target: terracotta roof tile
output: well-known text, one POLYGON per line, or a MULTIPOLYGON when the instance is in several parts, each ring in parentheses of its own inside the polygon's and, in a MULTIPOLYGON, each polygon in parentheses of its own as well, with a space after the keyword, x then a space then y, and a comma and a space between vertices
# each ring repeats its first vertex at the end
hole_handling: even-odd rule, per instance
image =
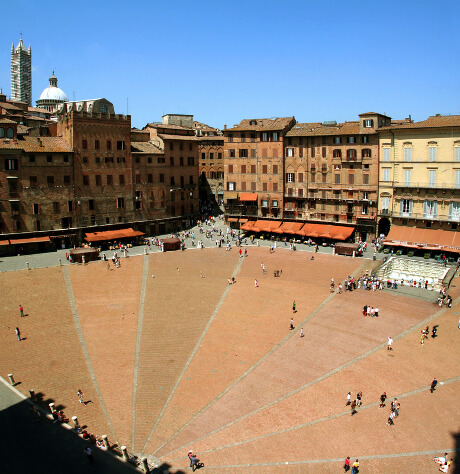
POLYGON ((171 140, 178 140, 195 141, 199 141, 201 137, 197 137, 194 135, 176 135, 170 134, 158 133, 158 136, 162 138, 162 139, 171 140))
POLYGON ((164 155, 164 152, 151 142, 135 142, 131 141, 131 151, 134 153, 158 154, 164 155))
POLYGON ((1 107, 8 110, 22 111, 22 109, 16 106, 6 102, 2 102, 0 103, 0 107, 1 107))
POLYGON ((21 145, 21 147, 24 151, 29 153, 32 152, 47 152, 60 153, 70 153, 73 151, 71 146, 63 139, 58 137, 31 137, 25 136, 24 140, 18 141, 21 145))
POLYGON ((423 128, 452 127, 460 127, 460 115, 454 115, 444 116, 440 115, 438 116, 431 116, 427 119, 423 121, 419 122, 411 123, 407 122, 405 123, 395 124, 390 127, 385 127, 380 130, 384 130, 406 129, 423 128))
POLYGON ((5 124, 17 124, 17 122, 11 120, 6 118, 0 118, 0 123, 5 124))
POLYGON ((238 124, 234 125, 234 127, 226 129, 225 131, 270 131, 282 130, 289 126, 293 122, 295 123, 295 117, 283 117, 281 118, 275 118, 253 119, 244 119, 238 124), (256 124, 252 124, 253 121, 256 124))
POLYGON ((327 135, 331 136, 340 135, 351 135, 377 133, 369 130, 360 132, 359 122, 351 121, 349 122, 341 123, 334 125, 324 125, 320 122, 312 123, 297 123, 285 136, 322 136, 327 135))

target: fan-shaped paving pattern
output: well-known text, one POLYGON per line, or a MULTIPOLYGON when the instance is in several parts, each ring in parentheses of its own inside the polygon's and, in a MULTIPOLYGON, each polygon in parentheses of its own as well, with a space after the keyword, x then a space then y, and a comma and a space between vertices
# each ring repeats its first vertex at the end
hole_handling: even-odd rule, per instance
MULTIPOLYGON (((359 457, 368 472, 421 472, 432 467, 430 459, 435 452, 454 449, 453 435, 459 424, 459 356, 458 303, 450 311, 423 300, 390 291, 359 291, 330 295, 329 286, 331 276, 338 282, 351 274, 359 275, 376 264, 372 261, 320 254, 310 261, 310 254, 279 249, 270 255, 267 248, 250 247, 248 258, 240 258, 237 252, 216 248, 124 258, 120 269, 108 270, 103 261, 87 265, 0 274, 3 321, 1 337, 2 375, 12 372, 23 381, 19 387, 25 394, 31 387, 60 402, 68 414, 76 414, 91 430, 127 445, 132 452, 151 454, 172 465, 171 472, 188 467, 187 450, 199 451, 208 472, 305 473, 316 471, 335 472, 346 455, 359 457), (401 400, 401 413, 393 427, 385 426, 389 408, 378 409, 378 398, 383 391, 401 400), (347 392, 364 391, 363 405, 352 418, 344 400, 347 392), (420 327, 437 323, 439 336, 420 345, 420 327), (380 318, 364 318, 360 311, 365 303, 380 308, 380 318), (75 393, 79 387, 92 402, 86 407, 79 405, 75 393), (429 384, 434 375, 443 383, 433 395, 429 390, 429 384), (18 323, 26 339, 19 345, 13 334, 18 323), (17 304, 22 303, 30 315, 18 321, 17 304), (386 351, 386 339, 390 334, 395 340, 393 351, 386 351), (273 270, 283 269, 281 278, 273 278, 273 270), (289 331, 289 318, 294 317, 295 331, 289 331), (226 279, 234 275, 237 284, 229 286, 226 279), (265 263, 269 274, 262 275, 261 262, 265 263), (297 313, 292 314, 292 300, 297 302, 297 313), (303 326, 305 337, 300 338, 299 328, 303 326)), ((456 298, 460 297, 459 281, 456 277, 451 293, 456 298)))

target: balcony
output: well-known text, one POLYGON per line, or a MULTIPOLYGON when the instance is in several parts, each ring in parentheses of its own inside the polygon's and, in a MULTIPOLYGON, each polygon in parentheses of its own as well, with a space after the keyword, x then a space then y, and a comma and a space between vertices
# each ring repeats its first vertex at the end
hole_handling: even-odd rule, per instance
POLYGON ((424 213, 412 213, 396 211, 383 210, 379 211, 379 215, 392 216, 390 217, 405 219, 423 220, 428 221, 456 222, 460 222, 460 215, 436 215, 424 213))
POLYGON ((427 182, 421 182, 399 183, 395 182, 393 186, 396 188, 414 188, 419 190, 422 189, 427 189, 444 190, 442 191, 449 190, 453 190, 457 189, 460 190, 460 185, 442 183, 436 184, 431 183, 427 182))

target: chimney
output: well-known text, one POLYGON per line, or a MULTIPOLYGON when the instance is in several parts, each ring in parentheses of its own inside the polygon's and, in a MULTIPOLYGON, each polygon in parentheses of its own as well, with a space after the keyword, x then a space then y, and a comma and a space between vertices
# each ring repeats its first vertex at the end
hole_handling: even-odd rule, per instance
POLYGON ((224 130, 228 129, 227 128, 227 126, 225 123, 224 125, 224 130))

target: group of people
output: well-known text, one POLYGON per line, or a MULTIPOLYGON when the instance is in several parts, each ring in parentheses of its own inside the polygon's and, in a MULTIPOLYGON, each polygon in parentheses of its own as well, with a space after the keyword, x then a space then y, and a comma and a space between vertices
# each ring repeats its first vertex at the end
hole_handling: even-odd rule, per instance
POLYGON ((367 305, 364 305, 363 310, 363 316, 378 317, 379 317, 379 309, 380 308, 367 305))
POLYGON ((352 402, 351 397, 351 392, 347 392, 347 401, 346 405, 351 407, 351 415, 353 415, 358 412, 357 411, 356 409, 362 405, 362 399, 363 395, 361 391, 357 393, 356 397, 352 402))

